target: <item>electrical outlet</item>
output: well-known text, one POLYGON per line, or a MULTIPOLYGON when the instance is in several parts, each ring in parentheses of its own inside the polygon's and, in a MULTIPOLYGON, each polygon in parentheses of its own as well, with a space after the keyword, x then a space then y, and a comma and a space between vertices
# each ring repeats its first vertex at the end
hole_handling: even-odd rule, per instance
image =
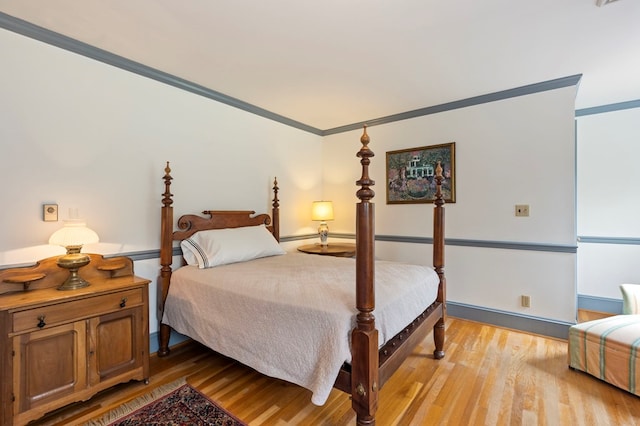
POLYGON ((515 216, 520 217, 528 217, 529 215, 529 205, 526 205, 523 204, 519 205, 515 205, 515 216))
POLYGON ((531 300, 530 296, 526 295, 522 295, 521 298, 521 306, 523 307, 527 307, 527 308, 531 306, 531 300))
POLYGON ((58 221, 58 205, 56 204, 43 204, 43 221, 58 221))

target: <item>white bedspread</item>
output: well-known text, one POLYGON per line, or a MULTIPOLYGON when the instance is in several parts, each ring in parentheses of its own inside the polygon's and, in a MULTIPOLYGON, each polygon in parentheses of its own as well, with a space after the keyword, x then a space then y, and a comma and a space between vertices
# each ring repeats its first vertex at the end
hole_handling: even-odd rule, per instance
MULTIPOLYGON (((173 272, 170 290, 166 300, 163 322, 180 333, 187 335, 218 352, 241 362, 264 374, 297 384, 313 391, 312 402, 317 405, 325 404, 343 362, 351 362, 350 333, 355 324, 355 263, 353 259, 295 253, 264 258, 207 269, 185 266, 173 272)), ((376 307, 374 312, 381 345, 404 328, 435 300, 439 279, 431 267, 377 261, 376 266, 376 307)))

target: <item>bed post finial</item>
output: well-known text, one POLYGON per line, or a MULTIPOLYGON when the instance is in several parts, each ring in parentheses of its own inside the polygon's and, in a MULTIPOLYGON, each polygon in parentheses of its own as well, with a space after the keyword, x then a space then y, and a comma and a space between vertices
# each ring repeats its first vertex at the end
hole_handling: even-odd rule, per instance
POLYGON ((169 161, 167 160, 165 170, 164 168, 165 174, 163 178, 165 184, 165 192, 163 193, 163 197, 162 202, 164 206, 169 206, 173 203, 172 196, 170 192, 170 187, 172 178, 170 174, 171 170, 169 161))
POLYGON ((369 176, 369 169, 370 159, 375 154, 367 147, 370 141, 365 124, 361 139, 362 147, 356 155, 361 159, 362 177, 355 183, 362 187, 355 193, 360 200, 356 205, 356 307, 358 311, 356 318, 356 325, 351 335, 352 343, 352 363, 351 386, 352 406, 357 415, 357 426, 375 425, 375 415, 378 403, 379 373, 378 331, 375 325, 375 319, 373 312, 375 308, 374 245, 375 240, 374 219, 374 203, 370 202, 375 194, 371 188, 375 183, 369 176))
POLYGON ((363 202, 367 203, 375 196, 375 192, 369 187, 375 185, 375 181, 371 180, 369 176, 368 168, 371 162, 370 158, 375 155, 368 146, 370 139, 367 133, 367 126, 363 125, 363 134, 360 139, 363 146, 357 154, 357 157, 361 158, 362 172, 361 179, 356 182, 357 185, 361 186, 361 189, 357 191, 356 196, 363 202))
POLYGON ((279 189, 277 179, 277 177, 274 177, 273 186, 273 188, 272 188, 274 196, 273 197, 273 201, 272 206, 275 208, 279 208, 279 204, 278 193, 279 189))
POLYGON ((273 188, 274 198, 273 196, 272 211, 272 223, 273 231, 272 233, 276 240, 279 241, 279 204, 278 193, 279 189, 278 186, 277 177, 274 177, 273 188))
POLYGON ((363 127, 363 135, 362 135, 360 140, 363 145, 368 145, 368 144, 370 141, 370 139, 367 133, 367 124, 364 124, 363 127))
POLYGON ((440 161, 438 161, 436 167, 435 173, 436 187, 436 191, 434 203, 437 206, 443 206, 445 203, 443 195, 441 186, 444 179, 443 174, 443 169, 440 161))

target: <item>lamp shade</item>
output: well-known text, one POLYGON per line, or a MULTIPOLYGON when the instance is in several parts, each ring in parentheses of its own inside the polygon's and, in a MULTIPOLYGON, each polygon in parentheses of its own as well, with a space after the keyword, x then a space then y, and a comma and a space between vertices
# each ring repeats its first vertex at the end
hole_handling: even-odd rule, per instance
POLYGON ((49 240, 49 244, 58 245, 65 247, 74 246, 81 246, 87 244, 97 243, 99 239, 98 235, 92 230, 87 227, 85 222, 80 220, 66 220, 63 227, 52 234, 49 240))
POLYGON ((329 221, 334 220, 333 206, 331 201, 314 201, 312 205, 312 221, 329 221))

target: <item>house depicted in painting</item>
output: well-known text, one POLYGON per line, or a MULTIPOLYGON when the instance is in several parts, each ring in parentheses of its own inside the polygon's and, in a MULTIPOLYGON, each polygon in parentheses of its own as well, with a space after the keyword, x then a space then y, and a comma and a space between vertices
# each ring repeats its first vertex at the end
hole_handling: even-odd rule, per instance
POLYGON ((406 174, 407 178, 418 178, 433 177, 435 172, 433 167, 428 164, 422 164, 422 158, 418 155, 414 155, 411 159, 409 164, 406 168, 406 174))

